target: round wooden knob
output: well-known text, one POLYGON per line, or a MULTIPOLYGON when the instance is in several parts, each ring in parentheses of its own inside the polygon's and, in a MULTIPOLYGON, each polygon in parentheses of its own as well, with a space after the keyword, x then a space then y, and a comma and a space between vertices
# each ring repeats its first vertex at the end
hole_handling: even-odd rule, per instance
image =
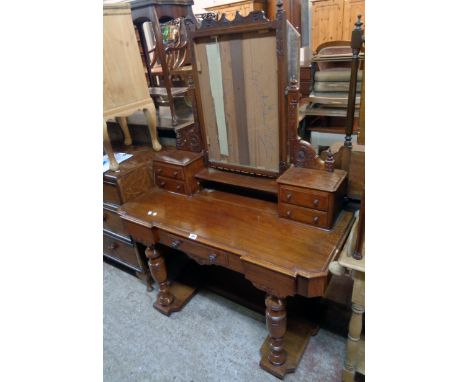
POLYGON ((319 217, 315 216, 313 219, 313 223, 316 224, 318 223, 319 219, 319 217))
POLYGON ((166 183, 165 181, 161 181, 160 184, 161 187, 163 187, 167 184, 166 183))
POLYGON ((313 202, 313 205, 316 206, 319 204, 319 200, 317 199, 316 198, 313 202))
POLYGON ((286 198, 289 202, 290 201, 292 196, 292 194, 291 193, 287 193, 286 198))
POLYGON ((109 251, 110 249, 111 251, 116 249, 118 248, 118 244, 114 242, 112 243, 107 247, 109 251))
POLYGON ((174 171, 173 173, 173 177, 176 178, 177 178, 178 172, 179 171, 174 171))
POLYGON ((291 217, 291 211, 287 210, 289 211, 286 211, 286 213, 287 217, 291 217))
POLYGON ((158 174, 161 174, 162 173, 162 169, 160 168, 158 168, 157 171, 158 174))
POLYGON ((178 191, 181 189, 181 185, 177 185, 176 187, 176 191, 177 189, 178 191))
POLYGON ((210 263, 210 264, 214 264, 216 261, 217 255, 215 254, 211 254, 208 256, 210 263))

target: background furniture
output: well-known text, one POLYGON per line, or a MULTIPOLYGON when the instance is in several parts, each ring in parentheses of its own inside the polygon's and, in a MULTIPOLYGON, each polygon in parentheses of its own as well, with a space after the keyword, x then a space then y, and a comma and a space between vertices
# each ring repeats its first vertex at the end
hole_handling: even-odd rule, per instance
POLYGON ((312 4, 312 23, 311 21, 312 32, 311 51, 316 52, 318 46, 326 42, 333 41, 349 41, 351 37, 351 33, 353 29, 354 22, 359 13, 363 16, 363 23, 365 19, 365 0, 311 0, 312 4))
POLYGON ((126 151, 132 153, 133 157, 128 159, 120 164, 120 170, 117 172, 110 170, 106 171, 103 176, 103 254, 105 258, 109 258, 135 273, 140 279, 146 283, 147 289, 149 291, 153 290, 151 277, 148 271, 148 266, 144 260, 144 253, 132 239, 124 228, 122 222, 117 213, 117 210, 120 205, 148 191, 154 184, 152 173, 152 161, 154 153, 152 150, 146 147, 142 147, 138 150, 130 150, 127 146, 126 151))
MULTIPOLYGON (((184 95, 187 91, 186 87, 178 88, 174 88, 171 77, 173 74, 171 70, 177 69, 184 64, 190 64, 190 59, 184 59, 184 62, 171 62, 170 59, 173 55, 174 50, 179 50, 184 47, 178 46, 166 47, 171 49, 166 54, 166 48, 164 44, 160 23, 167 23, 177 18, 184 17, 194 29, 196 24, 195 18, 191 9, 193 1, 189 0, 130 0, 133 22, 136 28, 139 40, 142 46, 143 54, 143 60, 147 75, 151 93, 155 97, 157 102, 161 104, 163 98, 167 99, 167 103, 170 108, 173 126, 177 124, 177 117, 175 112, 174 99, 175 96, 184 95), (148 33, 145 33, 145 24, 149 25, 148 33), (162 77, 160 82, 155 76, 162 77), (159 67, 154 65, 159 62, 159 67), (150 50, 154 50, 152 56, 150 50)), ((179 34, 183 39, 183 33, 179 34)))
MULTIPOLYGON (((265 301, 268 336, 261 348, 260 367, 280 378, 295 370, 311 334, 317 331, 311 324, 287 321, 286 300, 287 296, 322 297, 328 281, 328 265, 342 247, 353 222, 353 212, 337 211, 333 227, 329 230, 316 227, 313 222, 302 224, 279 217, 277 176, 294 176, 295 167, 301 167, 308 177, 313 177, 315 171, 320 171, 320 177, 330 184, 341 186, 346 173, 333 171, 333 163, 321 160, 308 143, 301 140, 297 134, 299 90, 299 36, 296 30, 285 18, 282 2, 278 2, 276 20, 272 22, 265 18, 263 12, 253 12, 245 18, 237 14, 233 21, 212 16, 205 17, 200 28, 192 33, 192 58, 198 115, 195 126, 201 137, 202 154, 168 150, 158 155, 154 162, 155 176, 166 182, 163 187, 155 188, 120 207, 119 212, 125 227, 134 240, 145 245, 151 274, 161 287, 153 306, 159 311, 168 315, 181 309, 191 298, 195 288, 170 281, 162 252, 168 247, 180 250, 201 265, 220 266, 241 274, 257 288, 266 293, 265 301), (199 181, 199 191, 187 196, 187 188, 199 181), (206 167, 196 172, 203 156, 206 167)), ((318 183, 300 183, 302 193, 313 192, 318 183)), ((338 193, 327 197, 339 206, 338 193)), ((333 193, 333 185, 327 192, 333 193)))
POLYGON ((243 16, 247 16, 250 12, 255 11, 265 11, 266 4, 267 0, 242 0, 238 1, 232 1, 229 3, 207 7, 205 8, 207 11, 217 13, 219 18, 225 13, 226 18, 231 21, 235 18, 236 12, 238 12, 243 16))
POLYGON ((136 38, 134 32, 130 11, 128 4, 122 3, 112 4, 104 4, 104 41, 103 45, 104 71, 103 99, 104 119, 103 129, 104 135, 104 148, 109 157, 111 170, 117 170, 119 166, 114 157, 108 134, 106 121, 111 118, 116 118, 125 133, 125 144, 130 145, 132 141, 125 118, 138 110, 143 110, 147 119, 152 141, 152 146, 155 151, 162 149, 157 137, 156 120, 156 111, 152 100, 149 94, 139 56, 136 38))

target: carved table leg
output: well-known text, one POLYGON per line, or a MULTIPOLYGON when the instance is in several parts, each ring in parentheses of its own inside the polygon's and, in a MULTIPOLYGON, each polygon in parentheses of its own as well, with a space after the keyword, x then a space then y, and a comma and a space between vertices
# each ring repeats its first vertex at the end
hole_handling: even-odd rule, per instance
POLYGON ((148 107, 144 109, 144 112, 148 122, 148 126, 152 142, 152 146, 155 151, 159 151, 161 150, 161 146, 158 140, 157 128, 156 115, 156 110, 154 104, 151 103, 148 107))
POLYGON ((110 170, 114 171, 118 170, 119 166, 117 161, 116 161, 112 147, 108 133, 107 126, 107 124, 105 120, 103 120, 103 143, 104 149, 108 156, 110 164, 110 170))
POLYGON ((145 251, 150 271, 153 278, 159 285, 159 291, 153 307, 162 313, 169 316, 173 312, 180 311, 185 304, 189 301, 196 291, 196 288, 178 283, 169 284, 167 277, 167 272, 165 262, 163 257, 159 251, 154 246, 150 246, 145 251))
POLYGON ((266 321, 270 337, 269 344, 270 353, 268 356, 268 360, 275 366, 280 366, 286 362, 286 352, 284 349, 283 339, 286 332, 287 322, 285 304, 285 300, 269 295, 268 295, 265 301, 266 307, 266 321))
POLYGON ((164 259, 160 253, 153 247, 148 247, 145 252, 148 262, 149 268, 153 277, 158 283, 160 289, 158 293, 156 303, 155 301, 154 306, 157 310, 159 306, 166 307, 172 303, 174 299, 173 295, 169 289, 169 286, 167 278, 167 272, 165 263, 164 259))
POLYGON ((129 130, 126 117, 116 117, 116 120, 120 126, 124 134, 124 144, 127 145, 127 146, 132 144, 132 139, 129 130))
POLYGON ((349 326, 349 330, 347 344, 347 350, 346 359, 344 363, 343 372, 343 382, 353 382, 356 370, 356 366, 357 356, 359 348, 359 343, 361 335, 362 327, 362 319, 364 311, 364 307, 360 305, 353 303, 352 306, 352 313, 350 322, 349 326))

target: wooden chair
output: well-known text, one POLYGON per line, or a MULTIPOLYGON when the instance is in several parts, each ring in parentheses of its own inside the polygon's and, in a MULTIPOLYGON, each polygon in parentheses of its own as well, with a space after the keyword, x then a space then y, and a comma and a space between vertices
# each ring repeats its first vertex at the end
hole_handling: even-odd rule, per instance
POLYGON ((177 117, 175 112, 174 97, 182 97, 186 95, 188 90, 188 86, 174 86, 174 77, 183 75, 191 70, 191 66, 185 67, 184 65, 188 56, 188 40, 186 26, 183 18, 178 18, 161 25, 159 29, 161 33, 154 33, 154 41, 146 42, 149 45, 154 47, 147 51, 151 58, 149 66, 151 71, 151 75, 155 75, 157 79, 149 88, 150 94, 157 105, 169 106, 173 125, 177 125, 177 117), (158 48, 162 45, 162 49, 158 48))

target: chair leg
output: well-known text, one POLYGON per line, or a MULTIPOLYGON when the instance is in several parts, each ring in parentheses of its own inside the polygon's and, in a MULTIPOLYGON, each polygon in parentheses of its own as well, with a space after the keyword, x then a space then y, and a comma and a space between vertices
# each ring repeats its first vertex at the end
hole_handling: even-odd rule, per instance
POLYGON ((155 107, 153 103, 152 103, 148 105, 148 107, 144 109, 144 112, 148 122, 148 126, 149 130, 151 136, 152 146, 155 151, 160 151, 162 147, 158 140, 157 125, 156 115, 156 111, 155 107))
POLYGON ((128 146, 132 144, 132 139, 129 130, 126 117, 116 117, 116 120, 120 126, 124 134, 124 144, 128 146))
POLYGON ((105 120, 103 120, 103 143, 104 149, 107 154, 109 158, 110 166, 110 170, 114 171, 118 170, 119 166, 118 162, 116 161, 112 147, 110 141, 107 128, 107 124, 105 120))

